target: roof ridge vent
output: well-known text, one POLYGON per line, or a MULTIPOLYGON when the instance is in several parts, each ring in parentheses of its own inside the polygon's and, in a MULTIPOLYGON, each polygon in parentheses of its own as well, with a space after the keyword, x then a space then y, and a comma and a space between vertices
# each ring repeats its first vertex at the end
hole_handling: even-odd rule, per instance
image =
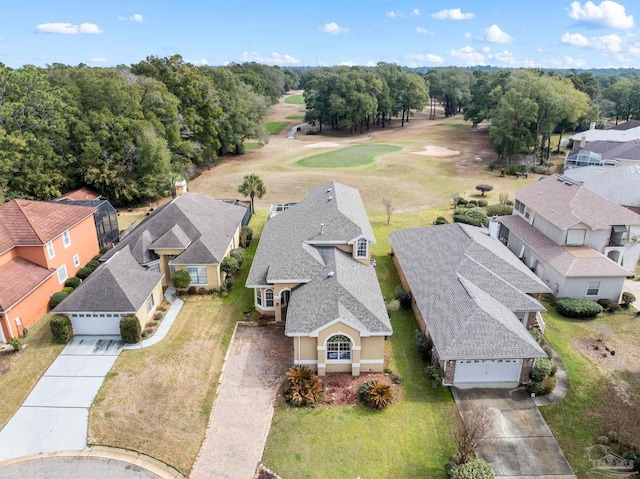
POLYGON ((334 271, 329 271, 327 274, 327 278, 331 278, 334 277, 335 273, 334 271))

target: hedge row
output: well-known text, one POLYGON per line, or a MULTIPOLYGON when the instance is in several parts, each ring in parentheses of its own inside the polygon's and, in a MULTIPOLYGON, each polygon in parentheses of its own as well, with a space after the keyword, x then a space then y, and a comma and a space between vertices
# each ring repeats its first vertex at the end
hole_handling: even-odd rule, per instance
POLYGON ((596 302, 590 300, 570 298, 561 297, 556 299, 556 308, 558 312, 565 317, 581 319, 587 319, 594 318, 602 312, 603 308, 596 302))

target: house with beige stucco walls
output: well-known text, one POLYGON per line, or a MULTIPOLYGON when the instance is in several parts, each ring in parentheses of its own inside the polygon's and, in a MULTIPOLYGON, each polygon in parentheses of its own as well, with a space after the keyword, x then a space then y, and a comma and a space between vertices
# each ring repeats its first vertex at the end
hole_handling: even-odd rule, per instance
POLYGON ((355 376, 363 372, 381 372, 384 366, 384 340, 393 333, 374 267, 371 263, 370 248, 375 239, 358 190, 336 182, 330 182, 309 190, 307 197, 297 204, 289 205, 266 222, 245 286, 254 290, 254 307, 262 314, 274 317, 276 321, 285 321, 285 334, 293 339, 294 351, 293 364, 309 366, 321 375, 336 372, 348 372, 355 376))

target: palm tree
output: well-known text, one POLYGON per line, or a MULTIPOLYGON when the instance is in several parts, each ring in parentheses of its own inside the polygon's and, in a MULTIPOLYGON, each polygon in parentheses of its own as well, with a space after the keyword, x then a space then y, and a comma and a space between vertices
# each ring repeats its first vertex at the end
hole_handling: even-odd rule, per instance
POLYGON ((244 176, 242 184, 238 188, 238 192, 245 196, 249 196, 251 201, 251 209, 252 215, 254 212, 254 197, 258 197, 260 199, 267 193, 267 189, 262 179, 256 174, 252 173, 244 176))

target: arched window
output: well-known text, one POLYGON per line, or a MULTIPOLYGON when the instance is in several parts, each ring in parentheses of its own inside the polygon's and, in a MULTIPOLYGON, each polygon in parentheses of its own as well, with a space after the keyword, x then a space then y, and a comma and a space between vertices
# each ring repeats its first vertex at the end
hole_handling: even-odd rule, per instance
POLYGON ((356 257, 359 258, 366 258, 368 255, 368 243, 366 239, 362 238, 357 240, 356 247, 356 257))
POLYGON ((265 307, 269 308, 273 308, 274 306, 274 293, 273 289, 266 289, 265 292, 265 307))
POLYGON ((351 356, 352 344, 350 339, 347 336, 338 334, 333 336, 327 340, 327 361, 351 361, 351 356))

